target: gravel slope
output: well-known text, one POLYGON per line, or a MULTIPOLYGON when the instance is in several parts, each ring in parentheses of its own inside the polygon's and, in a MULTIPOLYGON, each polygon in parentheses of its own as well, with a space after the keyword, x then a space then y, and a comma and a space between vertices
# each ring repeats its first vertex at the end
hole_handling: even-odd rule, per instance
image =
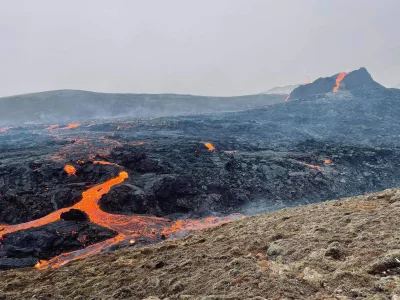
POLYGON ((400 235, 398 230, 400 223, 400 189, 391 189, 379 193, 282 210, 249 218, 229 224, 195 233, 187 237, 151 246, 118 251, 71 263, 56 270, 40 271, 29 269, 14 270, 0 273, 0 299, 180 299, 399 299, 400 291, 400 235))

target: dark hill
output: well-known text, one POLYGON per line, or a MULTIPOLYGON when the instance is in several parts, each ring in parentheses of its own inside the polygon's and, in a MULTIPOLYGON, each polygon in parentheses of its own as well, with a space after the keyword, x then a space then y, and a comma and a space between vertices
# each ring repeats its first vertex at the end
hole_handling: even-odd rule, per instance
MULTIPOLYGON (((400 124, 399 120, 400 110, 400 90, 394 89, 383 89, 363 88, 357 90, 347 91, 340 93, 317 94, 299 99, 262 108, 258 108, 240 112, 202 116, 185 117, 187 123, 196 122, 200 120, 207 121, 210 127, 215 128, 226 122, 230 122, 229 129, 234 132, 236 138, 270 142, 285 141, 301 141, 309 139, 368 144, 373 145, 390 144, 400 146, 400 124)), ((201 128, 197 128, 195 132, 198 136, 218 139, 223 139, 223 130, 210 130, 206 127, 203 132, 201 128)), ((188 133, 194 132, 192 128, 188 133)))
POLYGON ((262 94, 232 97, 212 97, 171 94, 111 94, 74 90, 59 90, 0 98, 0 125, 43 122, 48 123, 58 122, 57 123, 100 118, 125 117, 155 117, 173 115, 179 115, 241 110, 275 104, 284 100, 285 95, 266 95, 262 94))
POLYGON ((348 73, 342 73, 336 74, 330 77, 320 78, 309 84, 301 85, 298 88, 294 89, 290 95, 290 100, 296 99, 313 95, 326 93, 333 92, 337 84, 337 80, 340 76, 344 76, 342 80, 340 81, 339 90, 353 90, 363 88, 377 88, 379 89, 384 88, 383 86, 373 80, 371 76, 366 69, 363 67, 348 73))

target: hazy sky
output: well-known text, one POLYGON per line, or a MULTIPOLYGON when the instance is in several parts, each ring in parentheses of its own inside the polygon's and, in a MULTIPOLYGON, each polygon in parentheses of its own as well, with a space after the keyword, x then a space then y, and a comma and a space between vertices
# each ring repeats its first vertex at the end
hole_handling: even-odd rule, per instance
POLYGON ((377 81, 388 86, 400 84, 400 0, 235 0, 106 0, 25 0, 0 0, 0 96, 56 89, 78 89, 107 92, 158 93, 170 92, 209 95, 238 95, 259 93, 275 86, 306 82, 308 76, 313 79, 365 66, 377 81))

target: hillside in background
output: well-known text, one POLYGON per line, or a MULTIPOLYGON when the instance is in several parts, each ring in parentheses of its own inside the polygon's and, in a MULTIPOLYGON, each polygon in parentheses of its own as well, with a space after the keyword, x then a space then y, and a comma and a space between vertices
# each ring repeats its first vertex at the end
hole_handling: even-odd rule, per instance
POLYGON ((59 90, 0 98, 0 125, 8 125, 43 122, 47 123, 77 121, 100 118, 125 117, 158 117, 163 116, 193 114, 243 110, 283 102, 285 97, 281 95, 266 95, 262 94, 232 97, 213 97, 171 94, 111 94, 72 90, 59 90))
POLYGON ((270 89, 263 93, 264 94, 275 94, 288 95, 295 89, 301 85, 297 84, 294 84, 296 85, 289 85, 281 87, 275 87, 271 89, 270 89))
MULTIPOLYGON (((309 139, 375 145, 393 145, 400 146, 400 124, 397 119, 400 114, 400 89, 386 89, 363 88, 354 90, 334 93, 317 94, 262 108, 258 108, 245 111, 201 116, 184 116, 186 127, 190 124, 202 121, 207 123, 212 128, 217 129, 221 127, 223 122, 229 122, 230 130, 234 131, 236 138, 258 141, 276 142, 303 141, 309 139)), ((224 135, 222 130, 210 130, 206 128, 198 128, 195 132, 187 130, 187 134, 202 136, 206 135, 215 140, 223 139, 224 135)), ((182 123, 176 126, 184 129, 182 123)))
POLYGON ((334 75, 330 77, 320 78, 311 83, 302 85, 292 91, 290 95, 290 100, 312 96, 318 94, 322 94, 332 92, 337 92, 340 90, 346 90, 350 91, 360 89, 384 89, 385 87, 374 81, 372 77, 364 67, 360 68, 351 72, 345 72, 334 75))

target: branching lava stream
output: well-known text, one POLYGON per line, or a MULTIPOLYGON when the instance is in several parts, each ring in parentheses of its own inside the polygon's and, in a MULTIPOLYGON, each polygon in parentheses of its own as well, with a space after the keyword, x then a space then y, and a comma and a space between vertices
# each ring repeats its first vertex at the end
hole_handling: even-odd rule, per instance
POLYGON ((112 246, 124 241, 131 244, 135 244, 136 237, 144 237, 150 241, 155 241, 162 236, 169 238, 173 233, 185 230, 196 230, 205 228, 232 221, 243 217, 241 215, 235 214, 226 217, 208 218, 201 220, 184 220, 172 221, 168 219, 149 216, 138 216, 116 215, 107 213, 101 210, 98 204, 101 197, 109 192, 112 187, 122 182, 128 178, 128 172, 122 171, 118 176, 91 188, 82 193, 82 200, 71 207, 60 209, 42 218, 21 224, 13 225, 4 225, 0 226, 0 240, 7 234, 26 229, 45 225, 60 220, 60 215, 64 212, 69 211, 71 208, 78 209, 87 213, 91 222, 115 231, 119 234, 113 238, 91 245, 83 249, 62 254, 47 261, 41 260, 35 267, 39 269, 55 268, 68 262, 92 255, 100 252, 112 246))

